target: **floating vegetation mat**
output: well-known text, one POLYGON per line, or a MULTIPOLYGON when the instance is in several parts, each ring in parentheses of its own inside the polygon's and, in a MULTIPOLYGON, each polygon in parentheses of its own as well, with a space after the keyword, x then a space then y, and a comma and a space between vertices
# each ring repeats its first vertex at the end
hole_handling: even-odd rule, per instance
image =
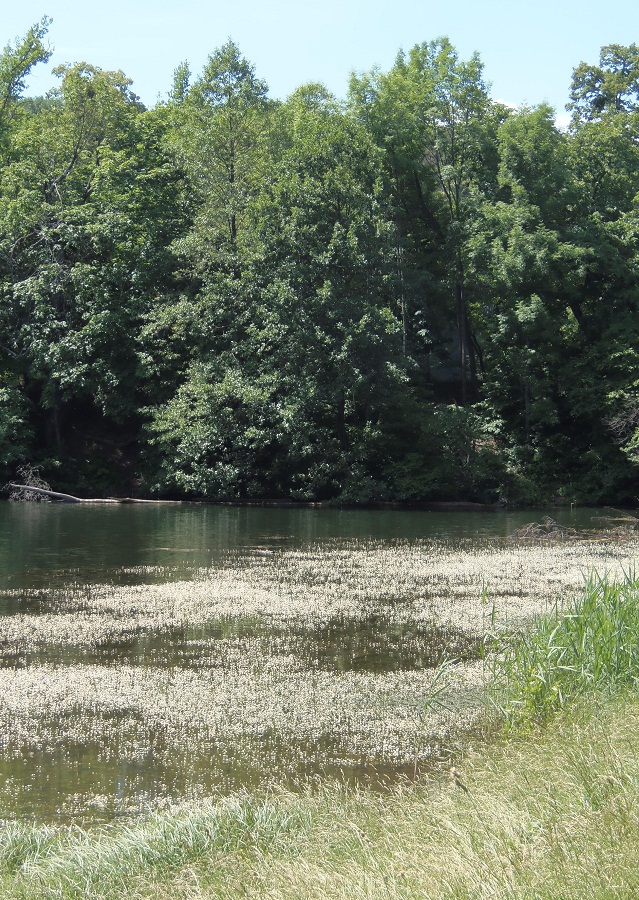
POLYGON ((399 775, 412 777, 424 771, 477 725, 485 671, 482 656, 485 634, 504 624, 518 628, 560 598, 576 593, 592 568, 615 577, 632 568, 639 543, 582 542, 465 547, 413 542, 348 543, 274 552, 230 555, 220 567, 194 571, 192 580, 136 584, 74 585, 47 590, 0 590, 0 817, 18 816, 42 819, 103 819, 168 803, 275 782, 296 786, 328 774, 382 784, 399 775), (452 659, 443 708, 427 704, 438 664, 452 659))

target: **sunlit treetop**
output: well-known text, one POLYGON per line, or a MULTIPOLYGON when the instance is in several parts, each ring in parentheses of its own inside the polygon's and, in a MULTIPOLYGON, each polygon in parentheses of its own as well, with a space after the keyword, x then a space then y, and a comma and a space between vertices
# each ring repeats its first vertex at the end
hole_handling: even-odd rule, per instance
POLYGON ((574 69, 569 102, 567 108, 573 111, 573 122, 596 120, 609 113, 632 112, 639 108, 639 47, 634 43, 627 46, 612 44, 604 46, 601 51, 598 65, 592 65, 582 62, 574 69))

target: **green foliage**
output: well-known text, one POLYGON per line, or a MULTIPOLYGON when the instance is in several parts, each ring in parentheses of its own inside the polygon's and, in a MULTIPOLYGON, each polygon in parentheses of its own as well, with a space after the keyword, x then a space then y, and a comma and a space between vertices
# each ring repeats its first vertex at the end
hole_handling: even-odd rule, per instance
POLYGON ((157 488, 177 489, 190 494, 228 499, 262 494, 263 488, 259 481, 260 463, 268 465, 268 458, 276 449, 276 437, 281 417, 274 394, 274 385, 268 378, 257 382, 247 379, 237 367, 232 368, 222 363, 207 365, 195 363, 173 399, 157 412, 154 419, 151 443, 160 450, 162 479, 157 488))
POLYGON ((17 102, 26 86, 26 79, 34 66, 41 62, 47 62, 52 53, 43 43, 52 20, 45 16, 39 22, 31 26, 24 37, 6 45, 0 56, 0 152, 5 150, 5 142, 8 136, 11 120, 19 109, 17 102))
POLYGON ((534 628, 515 638, 498 659, 495 668, 496 681, 492 698, 512 724, 542 723, 567 704, 588 693, 612 693, 629 688, 635 689, 639 680, 639 581, 632 573, 621 583, 612 582, 594 572, 588 579, 583 594, 564 609, 557 607, 554 612, 537 621, 534 628))
POLYGON ((11 141, 11 157, 0 174, 0 286, 0 338, 32 402, 45 411, 40 421, 40 440, 59 456, 96 452, 92 437, 113 439, 113 431, 128 421, 130 428, 137 418, 142 389, 136 389, 137 373, 136 333, 144 309, 170 273, 166 251, 167 237, 179 215, 163 206, 172 198, 174 174, 163 153, 157 122, 141 108, 122 72, 108 73, 83 63, 58 69, 61 85, 51 96, 51 102, 15 125, 11 141))
POLYGON ((464 256, 466 239, 472 232, 477 192, 490 188, 495 176, 491 139, 499 115, 491 107, 478 55, 462 62, 447 37, 414 46, 408 55, 400 53, 390 73, 376 72, 351 80, 351 104, 357 117, 368 127, 379 146, 385 149, 392 189, 396 224, 396 254, 404 348, 414 356, 422 369, 430 368, 430 353, 458 366, 462 402, 467 400, 468 381, 473 392, 477 385, 477 349, 471 312, 468 303, 464 256), (458 347, 456 358, 451 359, 451 338, 455 334, 458 347))
POLYGON ((509 116, 500 125, 497 132, 497 146, 499 157, 499 181, 502 192, 515 207, 517 201, 536 209, 546 224, 559 225, 565 215, 565 207, 572 199, 569 195, 571 181, 567 164, 568 138, 557 129, 554 120, 554 110, 546 105, 531 109, 524 108, 509 116))
MULTIPOLYGON (((255 196, 248 194, 240 231, 237 227, 230 251, 233 265, 229 272, 225 262, 202 274, 202 288, 192 308, 199 311, 199 327, 195 326, 196 358, 173 398, 153 414, 153 442, 162 448, 166 487, 191 490, 211 496, 239 497, 274 494, 300 498, 380 499, 387 487, 371 471, 370 432, 376 430, 387 406, 400 398, 403 375, 399 364, 398 323, 392 308, 392 225, 386 214, 379 154, 363 128, 326 102, 327 98, 317 88, 297 94, 278 111, 275 123, 279 157, 272 160, 255 196)), ((201 248, 203 232, 193 231, 188 241, 201 248)))
POLYGON ((187 174, 191 202, 195 204, 195 216, 192 230, 178 246, 199 274, 235 271, 238 234, 242 230, 245 209, 259 182, 263 160, 261 153, 266 126, 267 84, 255 76, 254 68, 241 54, 237 45, 229 41, 211 55, 201 75, 190 84, 188 69, 183 66, 178 70, 169 109, 172 141, 177 156, 187 174))
POLYGON ((600 118, 608 113, 632 112, 637 110, 639 99, 639 47, 634 43, 627 46, 612 44, 604 46, 601 50, 598 66, 583 62, 574 70, 568 107, 573 110, 573 122, 600 118))
POLYGON ((637 94, 637 47, 605 46, 598 66, 580 65, 573 74, 571 131, 560 133, 548 106, 512 112, 491 101, 478 54, 464 62, 446 37, 416 45, 388 70, 352 77, 348 105, 341 104, 320 84, 303 85, 284 102, 269 101, 266 85, 232 40, 212 52, 199 76, 180 63, 165 103, 144 111, 125 75, 82 62, 58 67, 59 86, 45 98, 21 97, 31 67, 48 58, 45 18, 0 54, 0 342, 3 410, 0 452, 5 461, 48 459, 73 482, 188 495, 219 497, 271 496, 344 501, 565 497, 583 502, 632 502, 637 495, 638 425, 632 409, 638 383, 639 297, 637 94))
POLYGON ((430 404, 415 411, 414 421, 417 426, 396 458, 392 460, 384 474, 393 487, 393 496, 402 500, 419 500, 425 497, 435 500, 465 500, 484 503, 497 502, 505 493, 510 481, 504 456, 500 452, 495 441, 494 424, 487 420, 482 410, 454 405, 430 404))
POLYGON ((635 381, 636 281, 633 195, 634 150, 627 127, 615 119, 586 124, 573 136, 560 135, 550 120, 547 108, 524 110, 504 122, 499 130, 501 195, 497 201, 484 201, 466 256, 474 284, 473 308, 483 321, 481 340, 484 368, 483 395, 502 424, 500 439, 516 475, 537 489, 537 497, 559 496, 583 502, 629 502, 636 491, 634 474, 615 446, 608 423, 615 415, 615 396, 635 381), (549 162, 544 172, 541 158, 549 162))
POLYGON ((29 424, 30 412, 27 401, 20 389, 20 384, 16 379, 0 375, 0 472, 4 472, 3 476, 7 481, 11 473, 11 468, 19 461, 27 458, 27 450, 32 434, 29 424))

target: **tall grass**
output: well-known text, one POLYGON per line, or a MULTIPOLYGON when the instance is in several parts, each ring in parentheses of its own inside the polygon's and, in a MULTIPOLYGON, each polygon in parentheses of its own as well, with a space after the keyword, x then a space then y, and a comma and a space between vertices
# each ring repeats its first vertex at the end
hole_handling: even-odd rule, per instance
POLYGON ((506 649, 495 658, 491 696, 492 701, 508 724, 534 723, 541 724, 571 701, 589 692, 613 693, 618 690, 636 687, 639 677, 639 579, 631 572, 623 580, 613 581, 594 572, 589 576, 582 594, 562 610, 556 605, 552 613, 538 619, 533 627, 506 644, 506 649))
POLYGON ((174 873, 203 864, 212 858, 245 853, 261 855, 271 851, 306 826, 307 814, 292 794, 284 805, 269 799, 252 798, 247 795, 183 807, 112 825, 85 830, 79 827, 54 827, 7 822, 0 824, 0 896, 44 899, 49 897, 82 898, 125 897, 147 895, 154 884, 170 881, 174 873))

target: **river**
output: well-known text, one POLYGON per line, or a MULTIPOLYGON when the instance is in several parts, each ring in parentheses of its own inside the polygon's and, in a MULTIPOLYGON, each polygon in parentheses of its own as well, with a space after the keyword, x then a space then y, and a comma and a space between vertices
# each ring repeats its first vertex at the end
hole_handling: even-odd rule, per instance
POLYGON ((328 776, 382 787, 398 777, 422 777, 436 761, 447 757, 460 734, 474 729, 483 685, 482 639, 491 621, 520 624, 578 585, 590 565, 616 571, 635 563, 635 543, 582 542, 531 547, 508 540, 520 526, 550 514, 558 523, 578 529, 594 528, 611 510, 445 512, 239 507, 189 504, 93 506, 5 502, 0 513, 0 816, 52 821, 101 821, 172 803, 244 789, 261 790, 273 784, 304 787, 328 776), (437 665, 455 659, 446 710, 427 702, 437 665))

